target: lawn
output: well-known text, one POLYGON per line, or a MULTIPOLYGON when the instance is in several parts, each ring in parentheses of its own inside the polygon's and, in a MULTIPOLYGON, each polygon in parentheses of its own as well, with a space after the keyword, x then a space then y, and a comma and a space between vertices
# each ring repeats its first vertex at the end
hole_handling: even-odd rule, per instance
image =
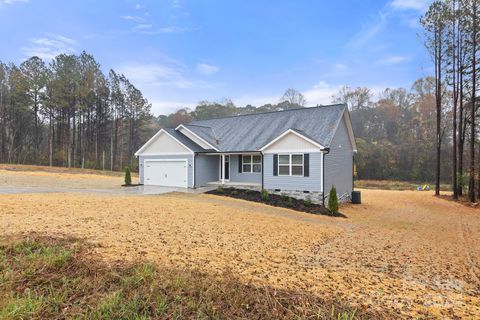
MULTIPOLYGON (((130 305, 134 296, 150 302, 142 294, 161 291, 170 308, 161 316, 172 319, 179 307, 186 318, 196 314, 213 318, 213 309, 220 318, 241 317, 267 318, 269 310, 284 318, 329 318, 331 309, 350 315, 353 311, 357 317, 479 318, 480 270, 480 213, 477 209, 434 197, 433 192, 362 190, 363 205, 348 205, 340 208, 347 218, 342 219, 297 212, 287 209, 212 195, 174 194, 158 196, 124 196, 62 193, 44 194, 0 195, 0 231, 8 261, 22 261, 24 253, 6 249, 20 245, 32 233, 46 237, 47 244, 71 250, 72 242, 63 239, 75 238, 81 251, 73 251, 66 263, 81 263, 82 259, 93 259, 101 275, 97 280, 107 279, 99 294, 98 303, 120 291, 121 305, 130 305), (145 264, 153 266, 154 280, 140 286, 138 290, 122 286, 118 279, 129 279, 133 272, 145 264), (169 286, 163 288, 160 283, 171 283, 171 275, 180 272, 188 286, 181 290, 180 301, 173 302, 179 291, 169 286), (240 304, 221 304, 222 298, 211 293, 218 286, 237 293, 232 298, 240 304), (250 305, 252 300, 269 305, 267 309, 256 309, 250 314, 241 307, 242 303, 250 305), (108 280, 112 271, 117 275, 117 282, 108 280)), ((18 299, 37 299, 43 288, 27 279, 23 287, 7 284, 2 286, 3 305, 11 306, 18 299)), ((68 305, 77 301, 91 301, 89 290, 85 289, 85 296, 67 297, 68 305)), ((93 318, 100 305, 88 302, 88 311, 78 311, 93 318)), ((144 306, 137 310, 148 310, 147 316, 156 317, 154 305, 144 306)), ((22 266, 9 265, 10 270, 23 270, 22 266)), ((16 281, 24 281, 22 276, 13 272, 16 281)), ((54 287, 57 294, 63 287, 54 287)))

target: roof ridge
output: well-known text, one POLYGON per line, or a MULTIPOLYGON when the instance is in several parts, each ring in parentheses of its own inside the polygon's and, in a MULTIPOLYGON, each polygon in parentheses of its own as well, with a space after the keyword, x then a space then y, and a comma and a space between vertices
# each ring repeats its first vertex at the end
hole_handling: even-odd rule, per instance
POLYGON ((198 127, 209 128, 213 130, 213 128, 209 126, 199 125, 188 123, 182 125, 189 126, 194 126, 198 127))
MULTIPOLYGON (((291 109, 276 111, 269 111, 256 113, 242 114, 238 115, 207 119, 199 120, 194 120, 193 123, 203 121, 216 120, 232 118, 247 116, 252 116, 265 114, 280 113, 294 111, 298 111, 316 109, 330 107, 342 106, 346 107, 346 104, 342 103, 337 103, 339 104, 322 105, 318 105, 313 107, 307 107, 291 109)), ((202 125, 190 124, 189 125, 197 126, 201 126, 202 125)))

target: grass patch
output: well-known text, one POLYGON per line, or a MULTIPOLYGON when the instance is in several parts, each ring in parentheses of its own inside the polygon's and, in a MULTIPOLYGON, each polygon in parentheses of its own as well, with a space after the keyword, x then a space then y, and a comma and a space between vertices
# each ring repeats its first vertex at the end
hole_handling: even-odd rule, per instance
MULTIPOLYGON (((429 185, 431 190, 435 190, 435 183, 427 183, 403 181, 389 180, 355 180, 355 188, 372 189, 395 190, 401 191, 406 190, 417 190, 417 186, 429 185)), ((451 191, 451 185, 447 184, 441 184, 440 187, 441 191, 451 191)))
POLYGON ((260 287, 245 283, 229 273, 213 275, 191 270, 167 269, 148 263, 107 265, 95 257, 89 256, 89 246, 75 239, 53 239, 35 235, 28 238, 3 239, 0 243, 0 319, 63 319, 67 318, 92 319, 235 319, 343 319, 382 318, 386 315, 367 310, 357 310, 339 301, 329 301, 308 293, 274 289, 270 287, 260 287))

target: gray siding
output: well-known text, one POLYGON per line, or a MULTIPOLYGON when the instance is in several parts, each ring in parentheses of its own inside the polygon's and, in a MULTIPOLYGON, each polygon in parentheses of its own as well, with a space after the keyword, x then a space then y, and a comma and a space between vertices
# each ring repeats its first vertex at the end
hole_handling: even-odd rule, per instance
POLYGON ((144 156, 139 156, 139 180, 140 184, 144 184, 144 165, 145 159, 186 159, 188 162, 188 187, 193 187, 193 154, 191 155, 166 155, 144 156))
POLYGON ((195 180, 195 187, 205 186, 208 182, 219 181, 219 155, 202 155, 200 154, 196 156, 195 169, 196 173, 195 180))
POLYGON ((237 182, 254 183, 261 184, 262 182, 262 173, 239 173, 239 168, 238 159, 239 155, 230 155, 230 181, 233 182, 237 182))
POLYGON ((337 192, 340 196, 346 193, 350 194, 352 192, 353 184, 353 152, 344 117, 340 123, 330 146, 330 153, 324 156, 325 166, 325 195, 329 193, 332 186, 336 186, 337 192))
POLYGON ((321 191, 321 152, 316 153, 310 153, 309 159, 310 163, 309 173, 309 177, 291 176, 273 176, 273 154, 264 154, 264 189, 275 189, 299 191, 314 191, 318 192, 321 191))

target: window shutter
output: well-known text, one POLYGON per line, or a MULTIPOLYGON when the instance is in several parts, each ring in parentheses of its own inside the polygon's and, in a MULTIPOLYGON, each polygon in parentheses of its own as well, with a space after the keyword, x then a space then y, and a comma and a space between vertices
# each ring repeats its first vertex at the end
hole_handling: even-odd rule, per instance
POLYGON ((242 161, 242 155, 239 155, 238 158, 238 172, 241 173, 242 173, 243 164, 242 161))
POLYGON ((304 154, 304 175, 305 177, 309 177, 309 154, 304 154))
POLYGON ((273 157, 273 176, 278 176, 278 154, 274 154, 273 157))

